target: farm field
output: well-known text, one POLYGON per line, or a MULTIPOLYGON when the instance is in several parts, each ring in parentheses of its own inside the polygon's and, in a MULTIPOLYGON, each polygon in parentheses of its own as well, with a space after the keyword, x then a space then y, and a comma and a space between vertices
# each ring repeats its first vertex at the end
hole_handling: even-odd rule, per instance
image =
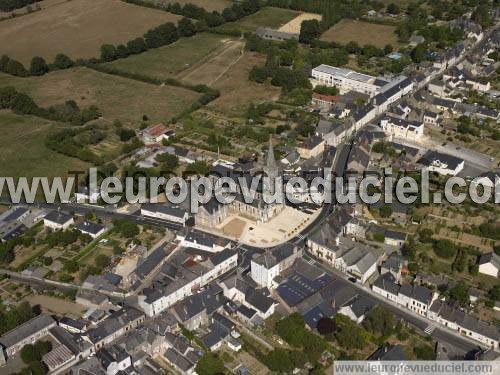
POLYGON ((228 113, 235 113, 240 112, 246 108, 251 102, 259 102, 269 100, 277 100, 281 91, 280 88, 256 83, 248 80, 248 74, 253 67, 259 65, 263 65, 266 59, 265 56, 254 53, 250 53, 246 52, 224 75, 212 85, 221 91, 221 96, 213 102, 209 104, 209 108, 228 113))
POLYGON ((0 111, 0 127, 2 130, 2 137, 0 137, 0 165, 2 166, 1 175, 11 177, 19 177, 23 176, 27 177, 42 176, 52 177, 59 176, 65 176, 69 170, 84 170, 88 168, 88 164, 77 159, 68 157, 55 152, 46 147, 44 141, 48 134, 56 129, 65 127, 65 125, 29 116, 19 116, 6 111, 0 111))
POLYGON ((235 64, 243 57, 244 43, 240 41, 227 41, 218 52, 206 60, 194 66, 181 74, 179 78, 183 81, 192 84, 204 84, 211 86, 217 81, 235 64))
POLYGON ((180 113, 198 98, 201 94, 182 88, 170 86, 157 86, 122 77, 105 74, 86 68, 75 68, 71 69, 53 72, 40 77, 18 78, 4 74, 0 74, 0 86, 12 86, 31 95, 36 103, 44 107, 62 103, 68 100, 74 100, 81 107, 86 107, 93 104, 98 106, 105 119, 111 121, 118 119, 132 127, 138 127, 145 113, 153 121, 165 121, 170 117, 180 113))
POLYGON ((300 32, 302 22, 308 20, 313 20, 315 19, 321 22, 322 16, 318 14, 308 13, 302 13, 289 22, 279 28, 279 31, 290 33, 294 33, 299 34, 300 32))
POLYGON ((124 59, 120 59, 104 65, 109 66, 124 72, 140 74, 160 79, 172 78, 188 68, 204 59, 220 47, 227 40, 227 37, 206 33, 202 33, 189 38, 182 38, 178 41, 170 45, 150 50, 138 55, 130 56, 124 59))
POLYGON ((101 45, 105 43, 116 44, 126 42, 136 37, 141 36, 149 29, 165 22, 175 22, 182 17, 162 11, 133 5, 117 0, 72 0, 52 5, 40 11, 14 19, 7 20, 0 23, 0 49, 3 53, 26 64, 30 62, 32 57, 41 56, 51 63, 57 53, 64 53, 74 59, 98 57, 101 45))
POLYGON ((286 9, 266 7, 256 13, 243 18, 233 23, 227 23, 221 27, 231 29, 235 28, 240 29, 243 31, 254 31, 260 27, 267 27, 275 29, 278 29, 300 15, 300 12, 286 9))
POLYGON ((170 4, 177 3, 183 6, 187 4, 193 4, 197 6, 201 7, 209 11, 216 11, 220 12, 226 8, 232 5, 232 1, 228 0, 147 0, 150 2, 156 4, 170 4))
POLYGON ((395 27, 386 25, 376 24, 360 21, 343 19, 328 30, 321 36, 321 40, 329 42, 335 42, 344 44, 353 41, 357 42, 360 45, 371 44, 382 49, 386 44, 398 45, 398 40, 397 35, 394 33, 395 27))

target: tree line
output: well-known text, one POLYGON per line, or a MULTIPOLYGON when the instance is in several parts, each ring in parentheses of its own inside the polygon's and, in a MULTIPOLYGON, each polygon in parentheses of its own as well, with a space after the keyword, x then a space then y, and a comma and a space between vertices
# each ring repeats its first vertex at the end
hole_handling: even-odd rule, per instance
POLYGON ((0 11, 7 12, 9 12, 16 9, 22 8, 28 5, 41 1, 42 0, 4 0, 0 1, 0 11))
POLYGON ((71 100, 59 105, 55 105, 48 108, 44 108, 37 105, 31 97, 27 94, 18 92, 14 87, 0 87, 0 109, 11 109, 15 114, 28 115, 32 115, 54 121, 65 122, 75 125, 82 125, 90 121, 100 117, 100 113, 97 107, 92 105, 87 108, 80 109, 76 102, 71 100))

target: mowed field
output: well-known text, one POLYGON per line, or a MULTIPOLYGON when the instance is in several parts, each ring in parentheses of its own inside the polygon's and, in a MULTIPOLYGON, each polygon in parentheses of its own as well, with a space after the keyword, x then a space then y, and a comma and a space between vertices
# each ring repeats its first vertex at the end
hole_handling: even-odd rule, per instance
POLYGON ((182 38, 173 44, 159 48, 150 50, 138 55, 134 55, 124 59, 120 59, 106 65, 110 66, 123 72, 140 74, 160 79, 175 78, 178 74, 203 60, 220 48, 228 38, 224 36, 206 33, 202 33, 189 38, 182 38))
POLYGON ((136 37, 141 36, 148 30, 160 24, 171 21, 175 22, 182 17, 162 11, 133 5, 117 0, 71 0, 66 2, 62 2, 25 16, 0 22, 0 52, 27 64, 33 56, 41 56, 51 62, 57 53, 64 53, 73 58, 85 58, 98 57, 101 45, 107 43, 116 44, 126 42, 136 37))
POLYGON ((65 156, 51 150, 45 146, 45 139, 49 133, 65 127, 65 125, 30 116, 22 116, 16 115, 7 111, 0 111, 0 128, 2 132, 0 139, 0 176, 15 177, 45 177, 66 176, 70 170, 86 170, 90 165, 78 159, 65 156))
POLYGON ((185 82, 195 85, 196 84, 203 84, 211 86, 216 82, 235 64, 243 57, 244 43, 238 40, 227 40, 216 52, 191 68, 182 73, 178 78, 185 82))
POLYGON ((112 121, 118 119, 132 127, 138 127, 145 113, 152 121, 165 121, 172 116, 181 112, 197 99, 201 94, 183 88, 168 86, 157 86, 117 76, 102 73, 83 67, 53 72, 40 77, 19 78, 0 73, 0 86, 12 86, 31 95, 38 105, 45 106, 63 103, 67 100, 73 100, 83 107, 95 104, 100 109, 105 119, 112 121))
POLYGON ((319 38, 324 41, 340 43, 344 44, 353 41, 357 42, 360 45, 371 44, 382 49, 386 44, 391 44, 394 46, 398 44, 398 39, 395 33, 395 26, 376 24, 360 21, 343 19, 328 30, 319 38))
POLYGON ((300 12, 286 9, 266 7, 253 14, 243 18, 233 23, 228 23, 224 26, 231 28, 235 26, 243 31, 254 31, 260 27, 267 27, 275 29, 278 29, 300 15, 300 12))
POLYGON ((211 108, 226 113, 233 114, 241 114, 241 111, 245 110, 251 102, 259 102, 278 99, 281 91, 280 88, 268 85, 260 84, 248 80, 248 76, 251 69, 255 66, 261 66, 265 63, 266 57, 252 52, 245 52, 243 56, 224 73, 212 86, 220 90, 221 96, 207 106, 211 108))
POLYGON ((193 4, 197 6, 201 7, 209 11, 216 11, 220 12, 226 8, 232 5, 232 1, 228 0, 147 0, 150 2, 156 4, 162 4, 160 5, 178 3, 182 6, 189 4, 193 4))

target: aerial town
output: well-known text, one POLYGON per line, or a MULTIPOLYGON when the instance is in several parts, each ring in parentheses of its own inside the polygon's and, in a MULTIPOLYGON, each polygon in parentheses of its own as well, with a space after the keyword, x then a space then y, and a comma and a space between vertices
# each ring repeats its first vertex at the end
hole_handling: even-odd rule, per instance
POLYGON ((367 0, 0 0, 0 207, 0 374, 144 375, 161 374, 333 374, 335 361, 500 361, 500 207, 500 83, 500 3, 495 0, 367 0), (358 183, 371 176, 370 193, 397 192, 383 178, 389 173, 421 180, 427 171, 430 195, 440 197, 453 179, 464 181, 452 193, 472 192, 458 204, 443 200, 425 201, 422 194, 412 201, 320 201, 324 191, 310 184, 326 170, 343 179, 331 188, 350 192, 347 179, 358 183), (192 207, 192 199, 175 204, 166 197, 177 188, 163 184, 148 200, 109 200, 117 195, 106 180, 131 178, 140 190, 139 177, 182 177, 190 187, 201 177, 215 185, 222 178, 237 185, 232 201, 224 204, 212 194, 192 207), (14 189, 14 182, 62 178, 69 181, 69 176, 79 176, 68 197, 49 200, 38 190, 30 202, 26 188, 14 189), (248 202, 242 180, 249 183, 257 177, 282 180, 291 199, 270 202, 281 186, 258 183, 254 201, 248 202), (472 191, 494 191, 479 203, 472 191), (98 189, 91 188, 92 170, 97 171, 98 189), (307 185, 291 184, 300 177, 307 185))

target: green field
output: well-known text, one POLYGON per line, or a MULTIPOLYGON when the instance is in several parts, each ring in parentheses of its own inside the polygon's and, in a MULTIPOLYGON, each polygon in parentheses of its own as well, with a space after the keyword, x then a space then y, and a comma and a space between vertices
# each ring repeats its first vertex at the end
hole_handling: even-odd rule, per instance
POLYGON ((64 156, 53 151, 47 148, 44 141, 49 133, 66 126, 56 122, 52 122, 38 118, 29 116, 19 116, 6 111, 0 111, 0 128, 2 132, 0 139, 0 162, 1 168, 0 175, 10 177, 32 177, 37 176, 44 177, 65 176, 69 170, 85 170, 89 165, 77 159, 64 156))
POLYGON ((106 120, 111 121, 118 119, 132 127, 140 127, 143 115, 147 115, 152 121, 166 121, 171 117, 181 112, 199 98, 200 94, 187 89, 169 86, 162 87, 125 78, 102 73, 86 68, 71 69, 53 72, 40 77, 19 78, 0 73, 0 86, 12 86, 31 95, 38 105, 45 107, 63 103, 68 100, 74 100, 81 107, 86 107, 90 105, 97 105, 106 120))
POLYGON ((235 22, 224 24, 226 25, 221 26, 222 29, 238 29, 242 31, 254 31, 260 27, 267 27, 275 29, 279 28, 293 19, 298 16, 301 12, 285 9, 269 7, 265 7, 256 13, 243 18, 235 22))
POLYGON ((138 55, 134 55, 124 59, 120 59, 106 65, 117 69, 124 72, 139 74, 161 79, 173 78, 179 73, 204 59, 219 47, 227 37, 206 33, 202 33, 189 38, 182 38, 175 43, 161 48, 153 49, 138 55))

